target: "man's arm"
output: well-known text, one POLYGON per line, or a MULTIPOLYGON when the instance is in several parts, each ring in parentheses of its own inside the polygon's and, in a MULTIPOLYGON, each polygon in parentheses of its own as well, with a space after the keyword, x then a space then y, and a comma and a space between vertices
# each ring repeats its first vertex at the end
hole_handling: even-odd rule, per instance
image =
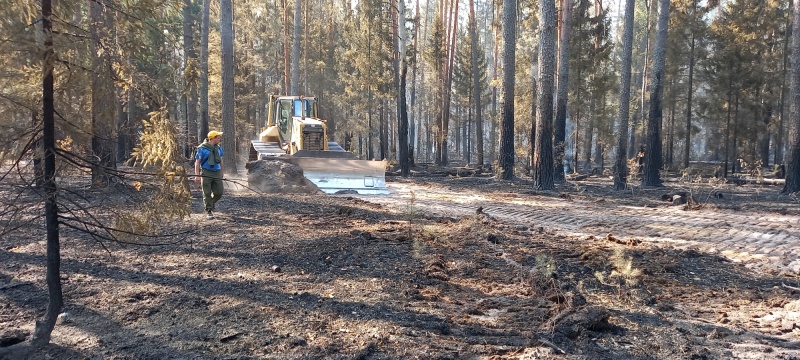
POLYGON ((220 159, 220 174, 224 174, 224 163, 222 159, 220 159))
POLYGON ((200 163, 200 159, 196 159, 194 168, 195 174, 195 182, 198 183, 200 182, 200 174, 201 174, 200 170, 201 166, 200 163))

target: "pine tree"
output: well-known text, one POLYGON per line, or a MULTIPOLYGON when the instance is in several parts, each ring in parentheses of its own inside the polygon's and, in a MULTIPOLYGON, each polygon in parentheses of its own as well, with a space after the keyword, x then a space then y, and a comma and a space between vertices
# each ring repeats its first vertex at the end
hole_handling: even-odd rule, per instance
POLYGON ((620 107, 619 116, 616 129, 617 135, 617 150, 614 171, 614 190, 624 190, 627 185, 628 168, 627 167, 627 149, 629 118, 630 96, 630 89, 632 64, 633 31, 634 9, 635 4, 633 0, 627 0, 625 7, 623 38, 623 48, 621 68, 620 101, 620 107))
POLYGON ((556 108, 556 113, 554 125, 554 141, 555 145, 554 164, 554 181, 560 183, 565 181, 564 164, 566 141, 567 99, 569 86, 570 46, 570 41, 572 25, 572 18, 573 4, 572 0, 561 0, 561 28, 559 34, 560 38, 559 43, 559 57, 556 108))
POLYGON ((552 136, 553 130, 553 94, 555 71, 555 28, 556 24, 555 11, 555 5, 553 0, 540 0, 541 27, 539 49, 539 72, 536 125, 535 146, 533 165, 533 187, 539 190, 550 190, 554 189, 552 136))
POLYGON ((642 181, 642 186, 661 186, 660 171, 662 163, 661 155, 662 149, 660 131, 663 113, 662 104, 664 81, 664 68, 666 53, 666 45, 670 5, 669 0, 659 0, 659 14, 656 32, 656 37, 653 54, 653 64, 650 94, 650 109, 647 124, 647 144, 644 157, 644 167, 642 181))
POLYGON ((795 0, 793 6, 792 37, 791 76, 791 86, 790 97, 791 101, 790 114, 789 158, 786 169, 786 180, 785 185, 782 191, 785 194, 791 194, 800 192, 800 1, 795 0))
POLYGON ((503 75, 501 91, 501 110, 500 117, 501 121, 500 134, 499 170, 500 172, 499 177, 504 180, 511 180, 514 176, 515 153, 514 144, 514 112, 515 77, 516 20, 516 8, 517 4, 515 0, 503 0, 503 7, 502 23, 503 29, 503 75))
POLYGON ((232 0, 220 0, 221 51, 222 73, 222 130, 224 134, 222 141, 222 146, 227 153, 227 159, 224 163, 223 171, 227 174, 237 174, 237 154, 235 129, 234 74, 234 50, 233 15, 232 0))

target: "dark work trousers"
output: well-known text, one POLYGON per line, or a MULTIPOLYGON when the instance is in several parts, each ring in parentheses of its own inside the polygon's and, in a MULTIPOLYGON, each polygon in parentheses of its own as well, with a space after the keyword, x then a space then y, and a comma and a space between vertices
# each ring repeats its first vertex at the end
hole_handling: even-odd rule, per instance
POLYGON ((221 171, 214 171, 203 168, 201 171, 202 178, 201 179, 201 185, 203 192, 203 199, 205 211, 212 211, 216 202, 223 196, 223 183, 221 171))

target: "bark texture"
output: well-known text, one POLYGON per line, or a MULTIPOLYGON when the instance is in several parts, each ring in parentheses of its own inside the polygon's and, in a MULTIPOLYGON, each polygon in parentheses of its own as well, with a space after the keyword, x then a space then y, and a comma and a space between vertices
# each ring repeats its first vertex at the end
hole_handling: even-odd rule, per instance
POLYGON ((220 9, 221 43, 222 77, 222 130, 224 134, 222 138, 222 143, 226 156, 223 169, 226 174, 236 174, 236 152, 237 154, 235 131, 234 72, 234 50, 233 15, 232 0, 220 0, 220 9))
POLYGON ((503 28, 503 78, 501 92, 501 127, 499 164, 500 178, 504 180, 511 180, 514 176, 515 151, 514 150, 514 100, 516 26, 517 19, 516 10, 517 4, 516 0, 503 0, 503 14, 502 18, 503 28))
POLYGON ((667 35, 670 6, 669 0, 659 0, 658 18, 653 56, 653 62, 650 95, 650 102, 649 115, 647 121, 647 133, 642 180, 642 186, 661 186, 660 171, 662 163, 662 148, 660 132, 662 119, 663 80, 665 65, 667 35))
POLYGON ((533 163, 533 187, 539 190, 550 190, 554 188, 553 163, 553 148, 552 144, 553 128, 553 92, 555 72, 555 37, 556 15, 554 0, 540 0, 541 24, 538 61, 539 65, 539 79, 538 84, 535 147, 533 163))
POLYGON ((43 186, 45 194, 45 214, 47 249, 47 260, 46 279, 49 301, 43 321, 37 321, 31 342, 35 348, 49 343, 59 313, 63 305, 63 297, 60 279, 60 246, 57 203, 57 188, 55 180, 55 154, 54 87, 53 64, 55 58, 51 34, 52 26, 51 20, 52 10, 51 0, 42 0, 42 16, 44 44, 44 53, 42 58, 43 72, 42 90, 43 110, 43 137, 42 141, 44 158, 43 181, 43 186))
POLYGON ((628 175, 627 158, 630 100, 630 90, 632 66, 632 52, 635 0, 626 0, 624 20, 622 61, 621 69, 620 98, 620 110, 616 128, 617 142, 616 156, 614 168, 614 190, 620 190, 626 189, 628 175))
POLYGON ((792 37, 791 68, 791 81, 790 94, 791 104, 788 118, 789 122, 789 149, 787 166, 786 171, 786 180, 783 193, 788 194, 800 192, 800 1, 795 0, 793 7, 792 37))
POLYGON ((565 182, 564 165, 563 167, 566 145, 566 129, 567 107, 569 84, 569 67, 571 31, 573 0, 562 0, 561 16, 560 47, 559 51, 558 80, 558 85, 556 103, 556 113, 554 125, 554 139, 555 145, 554 152, 554 181, 559 182, 565 182))

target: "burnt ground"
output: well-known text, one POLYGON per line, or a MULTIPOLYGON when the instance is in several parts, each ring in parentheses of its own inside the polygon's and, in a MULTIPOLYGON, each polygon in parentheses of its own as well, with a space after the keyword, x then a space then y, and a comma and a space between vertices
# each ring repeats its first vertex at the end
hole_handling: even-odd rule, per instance
MULTIPOLYGON (((171 244, 148 246, 102 242, 71 229, 62 229, 62 278, 66 313, 55 329, 51 345, 28 354, 29 359, 476 359, 800 359, 800 280, 795 274, 760 271, 717 254, 692 249, 657 246, 646 241, 615 241, 614 236, 581 236, 511 223, 483 213, 458 216, 416 209, 414 203, 387 205, 352 196, 268 195, 244 191, 227 194, 214 221, 201 216, 197 198, 193 205, 194 214, 182 220, 168 222, 165 232, 189 233, 168 239, 171 244)), ((0 238, 0 358, 17 356, 2 350, 30 336, 36 319, 42 319, 48 300, 44 281, 45 239, 40 220, 0 238)), ((500 203, 520 198, 586 196, 610 205, 650 202, 651 192, 614 193, 606 183, 591 178, 553 192, 532 192, 526 184, 450 177, 395 180, 453 192, 478 191, 500 203)), ((798 214, 796 199, 761 196, 725 203, 739 212, 798 214)), ((114 192, 83 192, 101 218, 136 203, 114 192)), ((25 219, 4 219, 6 227, 25 219)), ((777 192, 775 188, 740 191, 777 192)))

